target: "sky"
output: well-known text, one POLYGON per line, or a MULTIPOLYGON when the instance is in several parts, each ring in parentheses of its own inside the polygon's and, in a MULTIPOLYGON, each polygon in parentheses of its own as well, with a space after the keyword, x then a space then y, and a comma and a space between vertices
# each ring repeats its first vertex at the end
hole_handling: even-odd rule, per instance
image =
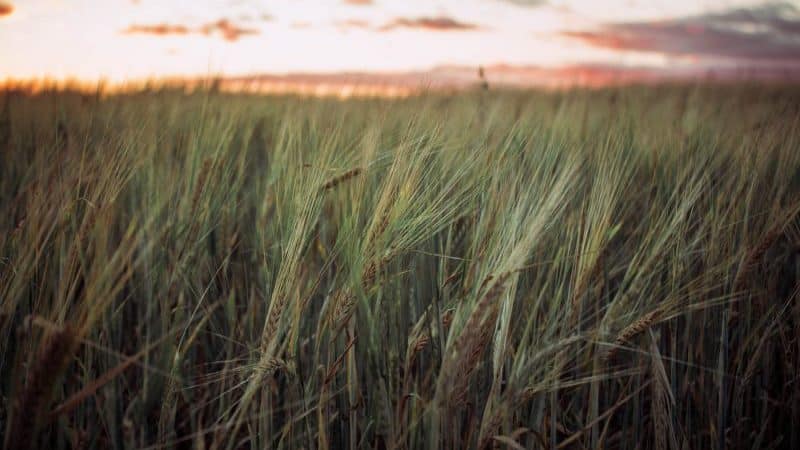
POLYGON ((673 69, 679 66, 703 71, 723 67, 800 68, 800 0, 787 1, 739 0, 279 0, 0 0, 0 79, 42 78, 122 81, 181 76, 351 72, 391 72, 425 70, 439 66, 522 66, 555 67, 575 65, 600 65, 673 69))

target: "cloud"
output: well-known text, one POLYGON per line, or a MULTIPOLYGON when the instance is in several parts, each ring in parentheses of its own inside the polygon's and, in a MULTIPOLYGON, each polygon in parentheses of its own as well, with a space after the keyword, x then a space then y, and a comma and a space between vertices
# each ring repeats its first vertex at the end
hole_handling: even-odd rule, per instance
POLYGON ((437 17, 397 18, 381 26, 374 26, 362 19, 349 19, 332 22, 334 26, 341 30, 358 29, 385 32, 400 29, 414 29, 439 32, 444 31, 463 31, 480 30, 485 29, 481 26, 476 24, 461 22, 451 18, 442 16, 437 17))
POLYGON ((593 46, 624 51, 656 52, 668 55, 707 58, 715 58, 751 61, 793 62, 800 61, 800 11, 788 4, 772 4, 750 9, 736 9, 723 12, 662 21, 617 23, 604 26, 597 30, 585 31, 567 31, 560 34, 565 37, 575 39, 593 46))
POLYGON ((370 24, 366 21, 358 19, 348 19, 334 22, 335 26, 341 29, 371 29, 370 24))
POLYGON ((399 28, 420 29, 430 31, 468 31, 481 29, 481 27, 475 24, 461 22, 451 18, 442 16, 436 17, 400 18, 395 19, 391 22, 379 28, 379 31, 391 31, 399 28))
POLYGON ((268 13, 263 13, 255 15, 248 13, 242 13, 236 18, 240 21, 245 22, 252 22, 256 21, 267 22, 273 22, 276 20, 274 16, 268 13))
POLYGON ((123 34, 145 34, 157 36, 200 34, 208 36, 213 35, 218 35, 227 41, 234 42, 244 36, 260 34, 257 29, 243 27, 236 25, 227 19, 221 19, 214 22, 208 23, 196 28, 191 28, 185 25, 179 24, 169 24, 165 23, 148 25, 134 24, 123 30, 123 34))
POLYGON ((0 18, 11 15, 13 13, 14 9, 13 5, 9 3, 4 2, 0 1, 0 18))
POLYGON ((352 5, 361 6, 365 6, 374 4, 373 0, 343 0, 345 4, 352 5))
POLYGON ((227 41, 232 42, 236 41, 243 36, 254 35, 259 34, 259 31, 255 29, 238 26, 226 19, 221 19, 215 22, 200 27, 200 32, 206 35, 219 34, 227 41))
POLYGON ((523 6, 538 6, 547 3, 547 0, 502 0, 507 2, 512 3, 523 6))
POLYGON ((185 35, 190 33, 190 29, 183 25, 178 25, 162 23, 163 24, 141 25, 133 24, 122 32, 126 34, 147 34, 160 36, 173 35, 185 35))

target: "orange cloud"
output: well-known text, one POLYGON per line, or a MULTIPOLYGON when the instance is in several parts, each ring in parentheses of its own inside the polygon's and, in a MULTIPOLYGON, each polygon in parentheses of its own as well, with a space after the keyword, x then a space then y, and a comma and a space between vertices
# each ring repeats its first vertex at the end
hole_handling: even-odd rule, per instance
POLYGON ((12 14, 14 10, 14 9, 13 5, 4 2, 0 2, 0 17, 8 16, 12 14))
POLYGON ((157 36, 200 34, 208 36, 217 34, 227 41, 232 42, 236 41, 243 36, 259 34, 258 29, 246 28, 236 25, 227 19, 220 19, 218 21, 206 24, 194 29, 182 24, 168 24, 164 23, 160 24, 147 25, 133 24, 122 32, 126 34, 147 34, 157 36))
POLYGON ((429 31, 465 31, 482 29, 476 24, 461 22, 451 18, 442 16, 436 17, 402 18, 398 18, 380 28, 379 31, 388 31, 400 28, 422 29, 429 31))
POLYGON ((259 33, 259 31, 255 29, 241 27, 234 24, 226 19, 221 19, 216 22, 207 24, 200 28, 200 32, 207 35, 218 33, 226 40, 230 42, 237 41, 240 37, 250 35, 255 35, 259 33))
POLYGON ((344 0, 344 3, 351 5, 364 6, 368 5, 372 5, 374 3, 373 0, 344 0))
POLYGON ((133 24, 122 32, 126 34, 148 34, 160 36, 173 35, 185 35, 190 32, 189 28, 183 25, 175 25, 163 23, 164 24, 142 25, 133 24))

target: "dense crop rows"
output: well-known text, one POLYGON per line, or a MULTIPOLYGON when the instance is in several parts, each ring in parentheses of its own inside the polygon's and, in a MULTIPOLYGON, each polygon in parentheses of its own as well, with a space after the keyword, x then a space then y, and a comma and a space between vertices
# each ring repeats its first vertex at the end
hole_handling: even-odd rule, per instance
POLYGON ((5 93, 0 99, 0 430, 8 449, 39 445, 57 448, 440 448, 722 448, 799 447, 800 387, 797 376, 800 359, 800 218, 800 92, 792 88, 663 86, 555 93, 473 92, 450 97, 433 94, 401 100, 328 100, 153 91, 108 97, 65 92, 5 93))

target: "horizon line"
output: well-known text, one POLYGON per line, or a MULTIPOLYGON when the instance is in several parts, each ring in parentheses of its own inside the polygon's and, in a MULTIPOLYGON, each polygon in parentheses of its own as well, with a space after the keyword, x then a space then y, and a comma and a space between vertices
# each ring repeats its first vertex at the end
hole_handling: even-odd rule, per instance
POLYGON ((484 86, 504 89, 543 90, 685 83, 745 83, 800 84, 800 65, 758 67, 754 66, 730 67, 682 67, 660 68, 642 65, 632 66, 605 64, 567 64, 558 66, 495 64, 485 65, 440 64, 428 68, 388 71, 362 71, 356 70, 330 71, 259 72, 247 74, 222 74, 157 76, 117 81, 103 78, 93 79, 82 79, 78 77, 8 77, 0 80, 0 92, 19 91, 30 93, 55 90, 88 92, 125 93, 154 89, 178 89, 191 90, 213 87, 221 91, 235 93, 353 97, 402 97, 429 92, 463 91, 484 86))

